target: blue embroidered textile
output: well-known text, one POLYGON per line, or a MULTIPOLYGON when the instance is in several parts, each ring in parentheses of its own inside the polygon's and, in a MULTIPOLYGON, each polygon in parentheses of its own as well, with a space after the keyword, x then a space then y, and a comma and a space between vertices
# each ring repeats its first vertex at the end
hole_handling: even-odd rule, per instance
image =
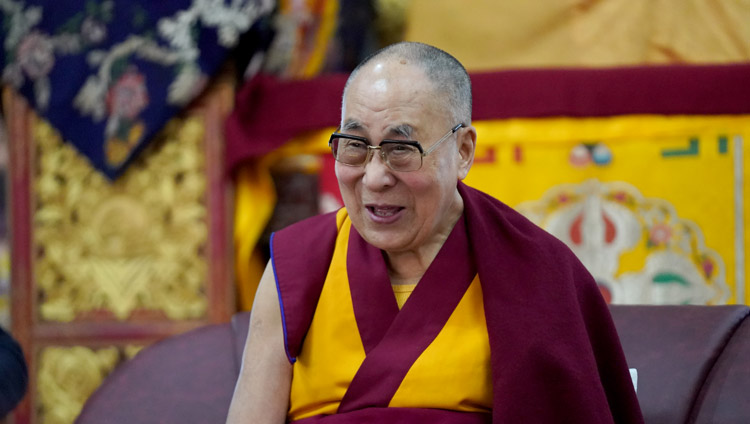
POLYGON ((275 5, 274 0, 115 0, 75 2, 54 0, 0 0, 2 47, 0 55, 3 82, 12 86, 26 98, 38 113, 52 124, 64 138, 90 159, 92 165, 112 179, 123 173, 124 168, 166 122, 199 94, 244 33, 260 18, 271 13, 275 5))

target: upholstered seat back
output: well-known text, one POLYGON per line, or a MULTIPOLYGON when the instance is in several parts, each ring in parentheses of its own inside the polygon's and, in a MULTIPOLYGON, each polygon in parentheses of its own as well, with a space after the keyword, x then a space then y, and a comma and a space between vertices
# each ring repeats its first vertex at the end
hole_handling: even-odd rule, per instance
MULTIPOLYGON (((699 394, 705 389, 708 376, 712 374, 719 358, 726 354, 725 349, 729 341, 737 338, 737 330, 750 311, 747 306, 636 306, 612 305, 611 310, 629 366, 638 369, 638 397, 646 422, 664 424, 693 422, 695 416, 706 416, 701 409, 703 401, 699 401, 699 394)), ((716 404, 720 403, 727 408, 725 416, 729 418, 731 409, 738 413, 742 420, 709 420, 704 422, 729 423, 750 423, 750 402, 734 405, 719 399, 717 393, 710 391, 708 395, 716 404)), ((736 359, 724 365, 726 369, 739 366, 736 359)), ((750 362, 746 361, 742 367, 746 373, 750 370, 750 362)), ((750 388, 750 380, 744 380, 745 394, 750 388)), ((745 353, 750 354, 750 348, 746 342, 745 353)), ((739 389, 740 384, 733 385, 739 389)), ((749 321, 743 327, 747 328, 749 321)))
POLYGON ((240 360, 248 327, 249 313, 235 315, 232 324, 213 325, 197 329, 184 334, 166 339, 144 349, 131 360, 118 367, 89 399, 77 420, 76 424, 144 424, 155 423, 206 424, 225 422, 240 364, 240 360))
MULTIPOLYGON (((612 315, 618 330, 629 366, 638 369, 638 397, 647 423, 659 424, 682 423, 750 424, 750 335, 750 308, 743 306, 611 306, 612 315)), ((76 423, 81 424, 148 424, 165 423, 198 424, 224 423, 240 365, 249 322, 249 313, 242 313, 234 316, 231 324, 209 326, 167 339, 144 349, 135 358, 116 369, 89 400, 76 423)))

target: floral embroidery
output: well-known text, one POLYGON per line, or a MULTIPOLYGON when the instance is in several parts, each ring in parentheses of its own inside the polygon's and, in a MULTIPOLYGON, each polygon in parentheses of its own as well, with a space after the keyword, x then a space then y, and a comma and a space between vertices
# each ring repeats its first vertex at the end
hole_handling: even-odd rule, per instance
POLYGON ((115 125, 115 133, 113 137, 107 139, 105 145, 106 158, 108 163, 114 166, 121 164, 129 157, 133 149, 137 146, 143 135, 145 127, 141 121, 120 125, 120 120, 114 119, 115 125))
POLYGON ((27 35, 21 42, 17 50, 18 63, 22 70, 32 79, 36 79, 44 77, 48 74, 54 65, 55 58, 52 44, 48 37, 36 31, 27 35))
POLYGON ((145 126, 143 122, 137 119, 142 110, 146 108, 149 102, 147 89, 144 75, 137 70, 134 66, 130 66, 110 87, 106 97, 107 109, 109 116, 105 132, 107 141, 105 147, 108 164, 115 166, 119 165, 127 159, 133 149, 138 145, 144 133, 145 126))
POLYGON ((85 0, 73 8, 62 3, 39 0, 0 0, 3 24, 0 28, 4 41, 0 56, 3 82, 13 86, 30 101, 37 111, 57 128, 63 136, 90 158, 92 163, 110 177, 115 177, 143 145, 168 119, 200 94, 212 73, 216 71, 228 52, 258 19, 272 12, 276 2, 270 0, 175 0, 167 2, 120 0, 85 0), (77 115, 70 113, 69 104, 77 115))
POLYGON ((670 226, 664 223, 655 223, 649 230, 648 246, 662 246, 667 245, 672 238, 672 230, 670 226))
POLYGON ((144 76, 133 67, 131 67, 123 74, 119 78, 114 85, 111 86, 106 99, 108 112, 111 116, 122 117, 132 120, 145 108, 148 103, 148 96, 144 76))
POLYGON ((522 203, 515 208, 569 246, 595 278, 604 297, 615 303, 667 303, 722 304, 727 302, 730 292, 726 277, 725 265, 719 253, 707 246, 701 229, 694 223, 679 216, 673 206, 664 199, 644 197, 637 188, 623 182, 603 182, 593 179, 579 184, 561 184, 550 189, 540 200, 522 203), (571 199, 562 203, 561 198, 571 199))
POLYGON ((3 81, 19 89, 28 80, 33 84, 34 100, 35 105, 42 113, 47 109, 51 95, 51 87, 49 76, 57 62, 56 57, 75 55, 106 38, 106 30, 96 32, 94 26, 103 26, 105 22, 111 20, 112 1, 106 1, 99 5, 91 1, 85 12, 91 16, 85 16, 83 12, 78 12, 57 28, 54 34, 40 30, 36 27, 41 24, 43 19, 43 8, 38 6, 30 6, 24 9, 25 2, 15 2, 11 0, 0 0, 0 10, 6 15, 9 29, 4 46, 7 64, 3 72, 3 81), (81 21, 88 24, 81 25, 81 21))
POLYGON ((709 279, 713 277, 714 272, 716 265, 712 258, 707 255, 702 255, 702 270, 706 278, 709 279))
POLYGON ((86 17, 81 26, 81 32, 83 39, 87 42, 91 44, 96 44, 101 42, 106 39, 107 33, 106 25, 101 21, 95 19, 91 17, 86 17))

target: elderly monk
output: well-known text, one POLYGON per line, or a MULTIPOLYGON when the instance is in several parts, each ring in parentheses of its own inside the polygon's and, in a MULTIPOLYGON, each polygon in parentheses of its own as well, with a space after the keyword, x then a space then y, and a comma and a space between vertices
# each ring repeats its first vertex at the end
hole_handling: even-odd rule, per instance
POLYGON ((387 47, 364 60, 352 73, 344 90, 340 128, 330 138, 344 209, 302 221, 272 235, 271 259, 258 289, 241 371, 229 413, 228 423, 612 423, 637 423, 643 421, 614 325, 594 280, 566 246, 499 201, 462 184, 473 162, 477 132, 471 124, 471 89, 469 75, 455 58, 436 48, 418 43, 401 43, 387 47))

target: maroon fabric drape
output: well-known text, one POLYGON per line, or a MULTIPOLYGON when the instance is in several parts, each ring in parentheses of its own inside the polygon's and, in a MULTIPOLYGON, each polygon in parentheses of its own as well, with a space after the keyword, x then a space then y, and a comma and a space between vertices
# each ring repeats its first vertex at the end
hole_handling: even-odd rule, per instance
MULTIPOLYGON (((573 253, 561 242, 501 202, 460 182, 457 189, 463 199, 467 235, 481 284, 491 352, 493 391, 493 423, 573 422, 580 423, 639 423, 643 421, 616 330, 595 281, 573 253)), ((325 278, 332 251, 311 248, 320 244, 308 235, 315 234, 329 246, 337 231, 333 214, 327 214, 300 222, 274 233, 271 247, 284 327, 286 349, 290 358, 296 357, 309 327, 325 278)), ((365 410, 371 404, 352 402, 365 410)), ((331 422, 343 422, 334 414, 331 422)), ((351 423, 372 421, 356 421, 353 414, 351 423)))
POLYGON ((351 228, 347 253, 347 272, 355 317, 366 356, 350 384, 338 408, 338 413, 349 413, 368 408, 387 407, 414 363, 434 340, 443 329, 474 279, 476 273, 463 216, 456 224, 437 255, 420 280, 418 285, 400 310, 397 305, 382 252, 365 241, 355 228, 351 228))
MULTIPOLYGON (((693 115, 741 114, 750 112, 750 64, 689 66, 660 66, 604 69, 560 69, 514 70, 472 74, 474 119, 482 120, 518 117, 586 116, 597 117, 631 114, 693 115)), ((227 163, 231 171, 241 162, 266 154, 301 132, 339 125, 341 97, 347 76, 338 74, 301 81, 282 81, 272 77, 261 75, 246 83, 237 95, 235 108, 226 123, 227 163)))

